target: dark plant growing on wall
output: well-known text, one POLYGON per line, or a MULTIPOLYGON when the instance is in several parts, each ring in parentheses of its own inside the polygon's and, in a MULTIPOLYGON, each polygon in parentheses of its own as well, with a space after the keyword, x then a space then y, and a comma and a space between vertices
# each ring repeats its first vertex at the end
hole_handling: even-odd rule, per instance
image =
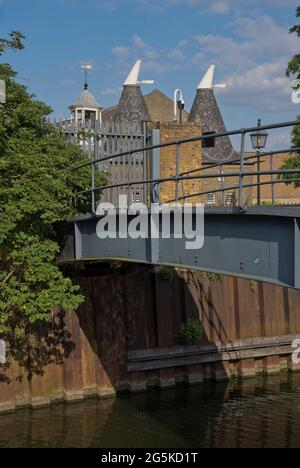
POLYGON ((173 279, 174 275, 174 268, 166 266, 163 266, 158 269, 158 274, 160 278, 164 281, 169 282, 173 279))
POLYGON ((181 325, 176 336, 179 345, 196 345, 200 343, 204 333, 203 327, 199 320, 195 320, 190 319, 181 325))

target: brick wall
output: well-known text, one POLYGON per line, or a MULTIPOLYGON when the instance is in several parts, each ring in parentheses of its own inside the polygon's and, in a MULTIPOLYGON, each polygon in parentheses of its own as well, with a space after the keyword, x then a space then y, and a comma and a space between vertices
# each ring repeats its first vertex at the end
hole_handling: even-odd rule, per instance
MULTIPOLYGON (((209 192, 215 190, 219 190, 222 186, 222 180, 219 175, 222 170, 226 173, 239 172, 239 166, 224 166, 203 170, 201 142, 192 142, 181 146, 180 153, 180 173, 184 173, 201 167, 201 171, 192 174, 195 175, 216 174, 216 177, 211 179, 198 179, 180 182, 179 187, 179 198, 184 193, 188 195, 196 194, 200 192, 209 192)), ((171 122, 159 124, 161 136, 161 143, 195 137, 201 135, 201 125, 194 123, 187 123, 179 124, 171 122)), ((176 175, 176 146, 161 149, 161 178, 176 175)), ((165 203, 175 199, 175 191, 176 187, 174 182, 167 182, 161 185, 161 201, 165 203)), ((239 182, 237 177, 223 178, 224 194, 224 200, 230 194, 234 193, 238 198, 238 189, 232 189, 229 187, 238 187, 239 182)), ((189 203, 198 203, 202 202, 206 203, 209 195, 205 194, 185 199, 189 203)), ((245 202, 250 205, 252 202, 252 190, 245 188, 245 202)), ((221 204, 222 200, 222 193, 216 193, 216 204, 221 204)), ((251 184, 253 179, 250 176, 245 178, 245 185, 251 184)), ((251 169, 245 168, 246 171, 251 169)))
MULTIPOLYGON (((300 203, 300 188, 295 189, 293 183, 292 185, 280 184, 275 184, 275 195, 276 203, 300 203)), ((273 170, 280 170, 285 162, 290 156, 289 154, 279 154, 273 156, 273 170)), ((266 203, 271 202, 272 198, 271 185, 261 186, 261 200, 266 203)), ((270 171, 270 159, 268 156, 262 159, 261 170, 270 171)), ((271 175, 267 175, 265 176, 261 176, 261 181, 271 181, 271 175)), ((256 203, 256 189, 254 189, 254 203, 256 203)), ((257 166, 256 163, 253 170, 257 170, 257 166)), ((274 178, 277 179, 277 176, 274 178)))
MULTIPOLYGON (((163 123, 159 124, 160 131, 161 143, 171 142, 177 140, 195 137, 199 136, 201 133, 201 128, 199 124, 187 123, 179 124, 171 122, 169 123, 163 123)), ((180 148, 180 173, 192 170, 201 166, 201 142, 196 142, 185 144, 180 148)), ((173 146, 161 149, 161 178, 176 175, 176 146, 173 146)), ((166 202, 175 199, 175 191, 176 187, 174 182, 168 182, 161 185, 161 201, 166 202)), ((187 194, 195 193, 201 191, 201 185, 199 180, 193 180, 184 182, 184 192, 187 194)), ((181 197, 183 193, 183 187, 181 182, 179 185, 179 196, 181 197)), ((200 202, 199 197, 197 197, 187 201, 200 202)))

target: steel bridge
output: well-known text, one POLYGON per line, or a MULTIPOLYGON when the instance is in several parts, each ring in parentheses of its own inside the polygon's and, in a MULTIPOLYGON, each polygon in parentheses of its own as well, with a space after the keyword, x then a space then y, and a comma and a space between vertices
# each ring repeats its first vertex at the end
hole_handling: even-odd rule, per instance
MULTIPOLYGON (((77 194, 77 197, 91 195, 91 213, 71 219, 66 230, 65 245, 60 257, 60 262, 108 262, 118 260, 153 265, 172 266, 220 274, 244 277, 300 289, 300 206, 280 206, 276 204, 276 187, 280 184, 300 182, 300 169, 274 169, 274 159, 278 154, 298 152, 299 148, 246 155, 246 137, 253 132, 286 128, 300 125, 299 120, 260 127, 247 128, 213 135, 214 138, 237 135, 241 135, 241 145, 239 159, 206 165, 184 172, 180 171, 180 163, 185 145, 194 142, 202 142, 212 135, 207 135, 166 143, 155 143, 155 132, 152 136, 152 144, 115 153, 98 158, 96 150, 93 160, 72 170, 80 171, 84 166, 91 166, 91 188, 77 194), (97 225, 104 215, 97 215, 97 205, 102 199, 115 201, 119 194, 131 195, 134 187, 143 186, 143 203, 155 203, 162 206, 178 204, 205 196, 209 196, 205 207, 204 246, 197 250, 186 250, 186 238, 177 238, 175 230, 175 213, 170 214, 170 238, 164 238, 162 216, 160 212, 156 227, 160 233, 159 238, 154 238, 150 235, 145 238, 124 238, 120 232, 121 214, 120 207, 116 207, 116 238, 104 238, 100 240, 97 234, 97 225), (128 169, 126 173, 127 180, 111 180, 105 186, 97 187, 95 183, 97 170, 100 164, 106 163, 115 169, 121 161, 129 168, 137 156, 143 154, 141 158, 150 169, 150 174, 146 177, 146 171, 140 171, 143 175, 140 179, 128 169), (174 147, 176 158, 176 173, 164 178, 159 177, 159 163, 160 151, 167 147, 174 147), (161 186, 167 183, 174 183, 174 198, 162 202, 160 196, 161 186), (264 186, 271 186, 272 200, 269 206, 260 206, 260 189, 264 186), (256 206, 250 206, 245 192, 249 188, 258 192, 256 206), (199 181, 197 193, 185 193, 185 183, 191 180, 199 181), (219 188, 201 190, 202 181, 218 180, 219 188), (269 158, 269 169, 257 170, 250 163, 255 163, 260 169, 260 162, 269 158), (213 194, 221 194, 221 200, 218 206, 214 202, 213 194), (223 171, 226 166, 232 166, 228 172, 223 171), (238 195, 229 197, 230 203, 228 203, 228 193, 238 195), (226 180, 237 182, 226 184, 226 180), (251 177, 251 183, 246 182, 251 177)), ((151 234, 154 223, 153 214, 149 212, 147 222, 151 234)), ((129 226, 134 217, 128 209, 126 219, 129 226)), ((196 210, 192 214, 193 225, 195 224, 196 210)))

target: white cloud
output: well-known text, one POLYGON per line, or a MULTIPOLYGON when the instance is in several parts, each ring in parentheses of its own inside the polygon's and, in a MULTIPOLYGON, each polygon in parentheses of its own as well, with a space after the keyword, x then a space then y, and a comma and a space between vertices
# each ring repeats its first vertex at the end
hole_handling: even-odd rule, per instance
MULTIPOLYGON (((233 19, 226 25, 229 33, 225 35, 210 34, 204 35, 199 34, 192 38, 184 38, 175 45, 171 50, 155 48, 139 35, 134 35, 129 44, 116 46, 113 50, 115 54, 122 76, 127 74, 131 64, 138 58, 143 59, 143 72, 149 72, 155 74, 171 74, 179 70, 199 70, 199 80, 209 64, 216 63, 218 80, 227 84, 227 89, 220 92, 224 104, 246 108, 254 108, 272 112, 293 110, 293 105, 291 99, 291 81, 285 77, 285 69, 288 61, 293 54, 298 52, 298 38, 294 35, 289 34, 288 29, 279 25, 268 15, 264 14, 257 17, 237 17, 233 19)), ((220 10, 226 11, 226 5, 232 1, 218 1, 220 10)), ((201 4, 202 0, 186 0, 195 6, 201 4)), ((278 5, 282 0, 273 0, 278 5)), ((244 0, 253 3, 253 0, 244 0)))
POLYGON ((115 55, 120 57, 124 57, 128 55, 129 51, 129 48, 124 46, 115 46, 114 48, 113 46, 112 53, 115 55))
POLYGON ((153 72, 159 74, 163 74, 185 68, 188 68, 189 59, 184 51, 188 52, 189 41, 183 38, 172 50, 160 49, 156 49, 148 43, 139 35, 134 35, 131 40, 131 44, 115 46, 112 50, 117 59, 116 63, 122 70, 121 74, 125 76, 128 72, 131 65, 138 58, 142 59, 143 63, 142 72, 153 72))
POLYGON ((144 41, 140 36, 136 35, 134 35, 132 40, 134 48, 135 47, 136 48, 138 52, 142 52, 144 56, 148 59, 152 60, 158 57, 159 53, 153 48, 145 42, 144 41))
POLYGON ((268 150, 277 150, 281 149, 283 150, 287 149, 291 147, 291 129, 280 129, 282 130, 273 131, 269 133, 268 142, 268 150))
POLYGON ((226 1, 216 1, 211 4, 211 11, 217 14, 228 14, 230 11, 230 6, 228 2, 226 1))
POLYGON ((291 81, 285 77, 284 73, 286 64, 282 61, 274 62, 262 64, 238 74, 233 73, 225 76, 225 80, 227 87, 224 93, 224 101, 229 104, 241 106, 245 108, 255 107, 257 109, 273 111, 291 110, 293 106, 291 98, 291 81))
MULTIPOLYGON (((119 5, 125 2, 133 4, 141 11, 156 9, 161 12, 167 9, 184 5, 191 8, 195 8, 207 10, 214 14, 227 14, 235 8, 241 8, 249 6, 261 6, 261 0, 214 0, 209 2, 206 0, 110 0, 110 2, 104 2, 104 4, 109 3, 111 9, 115 9, 119 5)), ((290 8, 296 7, 299 0, 264 0, 265 4, 271 7, 285 7, 288 1, 290 8)))
POLYGON ((139 6, 143 8, 141 9, 156 9, 160 11, 162 11, 168 8, 180 5, 182 4, 182 0, 134 0, 138 7, 139 6))
POLYGON ((271 17, 267 15, 263 15, 258 18, 252 18, 240 17, 230 24, 233 34, 232 36, 204 35, 197 35, 195 38, 201 49, 201 52, 209 56, 220 66, 226 70, 231 68, 237 71, 251 68, 255 65, 270 60, 270 57, 276 58, 283 57, 288 61, 289 56, 290 57, 299 51, 298 38, 294 35, 289 34, 287 29, 276 24, 271 17))
MULTIPOLYGON (((140 12, 144 12, 146 13, 150 10, 155 10, 162 12, 167 9, 182 6, 209 11, 215 14, 227 14, 235 8, 243 9, 243 7, 252 6, 261 6, 262 2, 261 0, 213 0, 209 2, 206 0, 86 0, 86 2, 91 1, 95 7, 100 8, 108 12, 113 13, 121 6, 127 5, 136 9, 140 12)), ((286 7, 288 2, 290 8, 296 7, 299 3, 298 0, 264 0, 265 5, 270 7, 286 7)), ((81 2, 81 0, 55 0, 59 3, 64 4, 77 4, 81 2)), ((0 4, 5 2, 7 0, 0 0, 0 4)))
POLYGON ((263 15, 256 19, 243 17, 239 18, 234 22, 232 23, 232 27, 236 29, 236 34, 243 39, 245 39, 253 43, 258 43, 263 53, 268 54, 273 54, 277 56, 297 53, 299 49, 299 41, 296 35, 290 34, 287 28, 279 26, 269 15, 263 15))
MULTIPOLYGON (((234 67, 235 70, 242 70, 254 66, 257 59, 261 58, 262 53, 259 44, 253 41, 254 42, 244 41, 246 42, 236 41, 231 37, 211 35, 197 35, 195 38, 200 48, 200 54, 204 54, 211 60, 215 61, 218 66, 224 69, 234 67)), ((194 55, 194 59, 199 56, 199 51, 194 55)))
POLYGON ((144 61, 143 66, 143 70, 146 71, 155 73, 160 74, 164 74, 168 72, 177 71, 180 66, 176 64, 166 61, 161 62, 157 60, 147 60, 149 61, 144 61))
POLYGON ((180 61, 184 60, 186 58, 184 53, 183 52, 180 48, 176 48, 172 50, 169 55, 169 58, 180 61))
POLYGON ((114 88, 107 88, 102 91, 101 94, 106 96, 110 96, 119 94, 119 93, 122 88, 118 87, 114 88))
MULTIPOLYGON (((59 85, 65 87, 69 87, 77 85, 77 82, 74 80, 61 80, 59 83, 59 85)), ((1 4, 1 0, 0 0, 0 2, 1 4)))
POLYGON ((136 35, 134 36, 133 37, 133 42, 134 46, 135 46, 140 49, 144 49, 148 48, 148 46, 143 40, 140 36, 136 35))
POLYGON ((288 60, 299 50, 298 44, 299 39, 294 35, 289 34, 288 30, 276 24, 270 16, 264 14, 258 18, 241 17, 231 22, 230 26, 233 32, 232 36, 204 35, 197 35, 195 39, 199 49, 193 56, 192 62, 203 69, 203 64, 216 63, 217 71, 222 74, 222 79, 227 85, 227 89, 222 94, 224 101, 228 104, 246 108, 253 107, 267 111, 292 110, 291 93, 291 80, 286 78, 285 71, 288 60))

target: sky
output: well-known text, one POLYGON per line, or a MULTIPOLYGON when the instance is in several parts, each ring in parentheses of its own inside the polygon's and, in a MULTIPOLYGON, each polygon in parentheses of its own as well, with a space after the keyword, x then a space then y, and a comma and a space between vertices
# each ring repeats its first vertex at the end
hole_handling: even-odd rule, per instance
MULTIPOLYGON (((157 87, 172 98, 175 88, 182 88, 187 110, 191 107, 197 86, 210 63, 216 65, 215 83, 226 83, 227 89, 215 90, 228 130, 255 125, 259 117, 267 124, 282 121, 294 120, 300 109, 291 99, 291 80, 285 77, 286 64, 294 54, 300 52, 300 39, 294 34, 289 34, 289 28, 296 23, 295 12, 299 0, 34 0, 0 0, 0 36, 4 37, 12 30, 21 30, 26 37, 26 50, 19 52, 7 52, 1 59, 12 64, 19 74, 20 83, 25 85, 42 100, 51 106, 56 117, 69 116, 68 106, 75 102, 83 87, 82 64, 89 63, 94 66, 89 79, 89 87, 101 105, 107 107, 116 104, 120 96, 122 85, 135 61, 139 58, 143 60, 141 79, 155 80, 155 86, 142 86, 145 94, 157 87)), ((280 130, 270 136, 269 148, 283 149, 289 147, 289 130, 280 130)))

